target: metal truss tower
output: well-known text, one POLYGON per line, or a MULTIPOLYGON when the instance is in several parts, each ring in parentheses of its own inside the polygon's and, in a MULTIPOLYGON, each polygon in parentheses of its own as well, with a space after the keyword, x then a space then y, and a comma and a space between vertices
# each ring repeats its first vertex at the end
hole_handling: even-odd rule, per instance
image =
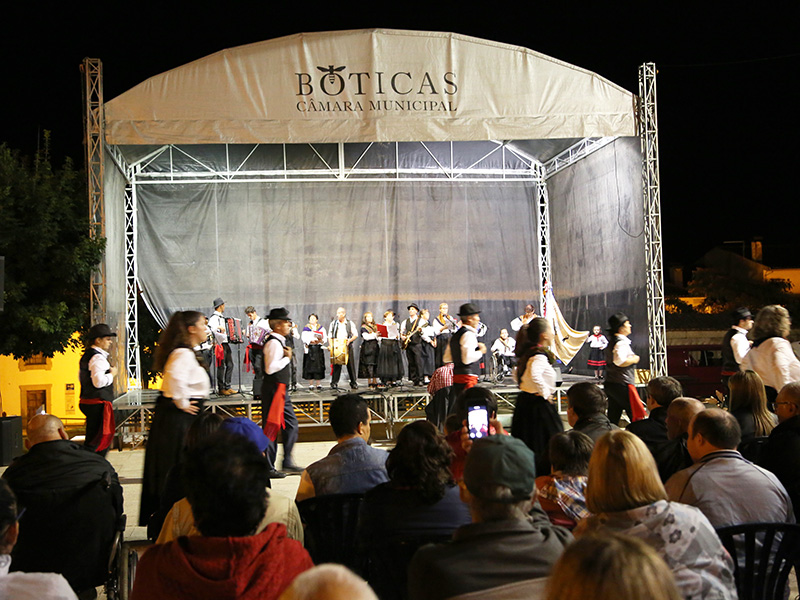
POLYGON ((645 252, 647 276, 647 304, 649 331, 649 349, 651 377, 667 375, 666 334, 660 200, 656 82, 657 69, 655 63, 644 63, 639 70, 639 116, 640 136, 643 160, 643 185, 645 232, 645 252))
POLYGON ((540 312, 544 314, 546 303, 546 293, 548 285, 552 285, 551 270, 550 234, 549 197, 545 177, 546 169, 544 165, 534 163, 534 168, 537 178, 537 228, 540 256, 540 312))
MULTIPOLYGON (((105 212, 103 186, 104 174, 104 151, 103 85, 102 62, 98 59, 85 58, 82 62, 81 69, 83 79, 84 123, 84 145, 86 154, 87 190, 89 199, 90 235, 92 239, 105 239, 105 212)), ((105 258, 104 256, 93 272, 90 287, 90 301, 91 323, 106 322, 106 279, 105 258)))

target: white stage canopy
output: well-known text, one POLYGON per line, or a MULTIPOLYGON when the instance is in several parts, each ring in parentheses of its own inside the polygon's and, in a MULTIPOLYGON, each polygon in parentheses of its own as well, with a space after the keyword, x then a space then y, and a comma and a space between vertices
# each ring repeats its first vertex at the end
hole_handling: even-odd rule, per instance
POLYGON ((105 105, 107 143, 118 145, 228 143, 290 143, 505 140, 555 139, 636 135, 634 94, 591 72, 524 48, 450 33, 374 29, 368 30, 299 34, 224 50, 148 79, 105 105))

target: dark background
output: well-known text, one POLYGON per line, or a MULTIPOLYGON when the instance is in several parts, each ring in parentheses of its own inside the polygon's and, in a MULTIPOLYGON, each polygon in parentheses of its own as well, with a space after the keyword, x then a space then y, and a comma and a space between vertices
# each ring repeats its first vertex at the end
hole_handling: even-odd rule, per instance
POLYGON ((44 129, 52 130, 51 157, 59 165, 67 155, 82 166, 81 80, 78 66, 85 56, 100 58, 104 65, 105 98, 109 100, 147 78, 222 49, 301 32, 381 27, 385 28, 448 31, 523 46, 595 72, 638 94, 638 65, 652 61, 657 63, 663 236, 665 262, 689 264, 709 249, 728 240, 764 239, 764 262, 770 266, 798 266, 796 169, 798 165, 800 35, 800 3, 663 3, 659 6, 596 3, 592 9, 577 3, 560 3, 561 9, 535 2, 471 5, 451 3, 373 1, 368 3, 130 3, 66 3, 54 8, 38 2, 6 3, 0 16, 0 55, 2 59, 0 141, 29 154, 38 150, 44 129))

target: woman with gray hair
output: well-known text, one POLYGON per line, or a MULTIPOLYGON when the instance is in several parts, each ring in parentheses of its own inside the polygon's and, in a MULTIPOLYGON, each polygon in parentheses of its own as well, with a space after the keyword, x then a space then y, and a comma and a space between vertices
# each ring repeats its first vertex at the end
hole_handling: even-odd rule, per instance
POLYGON ((787 338, 791 328, 791 319, 787 309, 778 305, 769 305, 762 308, 757 314, 752 331, 753 347, 745 356, 741 364, 742 370, 754 370, 764 382, 768 403, 773 403, 780 389, 788 383, 800 380, 800 362, 794 354, 787 338))

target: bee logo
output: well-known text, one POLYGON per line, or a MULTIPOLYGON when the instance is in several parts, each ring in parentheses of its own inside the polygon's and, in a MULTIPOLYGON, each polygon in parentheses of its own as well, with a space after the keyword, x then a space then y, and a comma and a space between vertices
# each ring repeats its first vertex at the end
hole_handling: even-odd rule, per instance
POLYGON ((343 90, 345 86, 345 82, 343 77, 338 73, 345 70, 345 66, 336 67, 330 65, 326 68, 317 65, 317 69, 324 74, 320 80, 320 86, 325 94, 334 96, 340 94, 343 90), (332 88, 334 90, 338 87, 337 91, 329 91, 327 86, 337 86, 332 88))

